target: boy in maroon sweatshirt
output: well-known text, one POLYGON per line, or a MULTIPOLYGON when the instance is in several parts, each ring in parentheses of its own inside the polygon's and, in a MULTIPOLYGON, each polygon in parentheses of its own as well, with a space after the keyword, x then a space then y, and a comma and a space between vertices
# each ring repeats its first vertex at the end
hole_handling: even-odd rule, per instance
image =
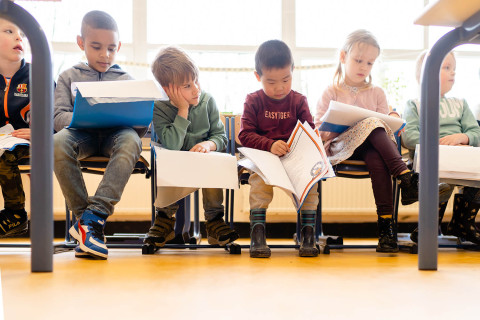
MULTIPOLYGON (((285 43, 279 40, 271 40, 263 43, 258 49, 255 56, 255 76, 262 85, 262 89, 247 95, 241 120, 241 128, 239 134, 239 139, 243 146, 271 152, 276 155, 282 156, 290 150, 286 142, 290 136, 299 119, 303 124, 306 120, 314 128, 313 120, 308 105, 306 97, 297 92, 291 90, 294 64, 290 49, 285 43)), ((249 183, 251 187, 249 199, 250 205, 250 219, 251 235, 250 256, 256 258, 266 258, 271 256, 270 248, 266 245, 265 224, 266 210, 273 197, 273 187, 266 184, 258 174, 250 172, 249 183)), ((314 185, 301 207, 301 231, 299 256, 304 257, 310 257, 319 255, 316 247, 314 231, 318 194, 314 185)))

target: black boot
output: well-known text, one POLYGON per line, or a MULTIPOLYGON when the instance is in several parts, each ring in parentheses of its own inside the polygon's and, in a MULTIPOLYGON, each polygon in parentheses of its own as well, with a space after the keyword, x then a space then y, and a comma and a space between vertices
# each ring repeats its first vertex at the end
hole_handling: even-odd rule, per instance
POLYGON ((454 198, 455 201, 454 206, 452 219, 447 227, 447 233, 474 243, 476 244, 480 244, 480 232, 477 228, 475 224, 475 218, 477 214, 480 207, 480 203, 476 202, 469 202, 465 200, 463 194, 456 194, 454 198))
POLYGON ((410 171, 405 173, 398 176, 397 179, 399 181, 399 185, 401 192, 401 201, 402 205, 407 205, 412 204, 418 201, 418 173, 412 172, 414 171, 410 171))
POLYGON ((251 230, 250 235, 251 239, 250 250, 250 257, 255 258, 269 258, 271 255, 271 251, 266 242, 265 222, 266 210, 264 209, 255 209, 250 211, 250 226, 251 230))
MULTIPOLYGON (((448 202, 449 201, 446 201, 439 204, 438 219, 439 234, 441 234, 441 225, 444 215, 448 202)), ((418 226, 417 226, 414 231, 410 234, 410 238, 413 242, 418 243, 418 226)))
POLYGON ((379 241, 376 250, 376 252, 394 253, 399 251, 398 245, 393 230, 393 219, 389 218, 384 219, 379 216, 378 219, 378 225, 379 241))
POLYGON ((315 235, 314 229, 315 225, 316 211, 310 210, 301 211, 301 231, 300 240, 299 257, 317 257, 319 252, 316 246, 315 235))

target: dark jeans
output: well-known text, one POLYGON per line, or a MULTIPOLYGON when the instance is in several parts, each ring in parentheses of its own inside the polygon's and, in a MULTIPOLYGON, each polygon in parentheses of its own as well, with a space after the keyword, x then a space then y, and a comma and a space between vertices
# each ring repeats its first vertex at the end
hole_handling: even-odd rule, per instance
POLYGON ((370 176, 378 215, 389 215, 393 214, 393 203, 392 176, 396 177, 402 172, 407 170, 407 166, 402 160, 397 148, 395 144, 386 133, 383 128, 377 128, 370 134, 365 142, 356 149, 351 159, 361 159, 366 163, 370 176))

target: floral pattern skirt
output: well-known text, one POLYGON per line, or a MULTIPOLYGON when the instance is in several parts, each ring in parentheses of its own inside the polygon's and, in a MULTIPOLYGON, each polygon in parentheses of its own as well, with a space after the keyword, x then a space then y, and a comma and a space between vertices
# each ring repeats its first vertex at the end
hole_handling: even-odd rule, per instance
POLYGON ((385 122, 375 117, 370 117, 356 123, 337 137, 333 139, 329 145, 328 153, 331 164, 334 165, 339 163, 351 157, 356 149, 363 144, 372 131, 377 128, 384 128, 388 136, 396 143, 396 141, 393 132, 385 122))

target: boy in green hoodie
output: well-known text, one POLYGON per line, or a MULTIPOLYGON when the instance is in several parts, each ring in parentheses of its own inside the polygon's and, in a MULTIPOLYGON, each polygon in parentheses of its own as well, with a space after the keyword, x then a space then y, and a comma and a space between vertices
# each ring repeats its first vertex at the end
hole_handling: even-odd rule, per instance
MULTIPOLYGON (((159 141, 166 149, 206 153, 216 151, 221 152, 225 149, 227 138, 215 101, 208 93, 201 91, 198 79, 199 72, 197 66, 183 50, 175 47, 167 47, 160 50, 152 65, 152 72, 169 97, 169 101, 156 101, 153 114, 153 125, 159 141)), ((209 244, 215 244, 224 245, 238 239, 238 234, 224 223, 223 189, 202 188, 203 205, 205 213, 206 225, 209 244)), ((174 227, 176 221, 173 217, 179 206, 175 203, 163 208, 156 208, 156 215, 154 224, 148 232, 145 242, 161 247, 175 236, 174 227)))

